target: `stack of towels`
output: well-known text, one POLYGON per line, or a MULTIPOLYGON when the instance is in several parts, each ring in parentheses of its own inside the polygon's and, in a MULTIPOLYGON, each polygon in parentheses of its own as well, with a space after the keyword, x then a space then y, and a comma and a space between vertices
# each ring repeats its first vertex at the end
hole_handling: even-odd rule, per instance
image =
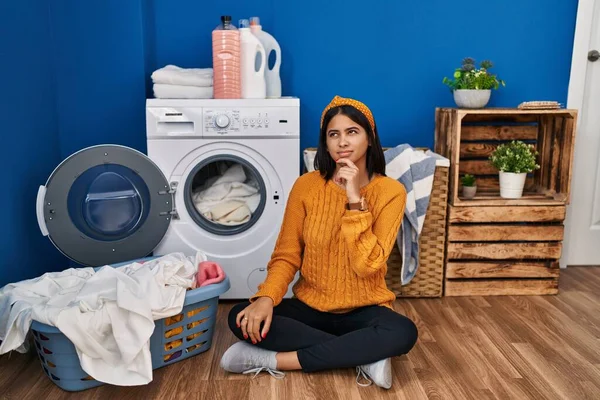
POLYGON ((186 99, 209 99, 213 98, 213 68, 183 68, 173 65, 168 65, 153 72, 151 76, 153 83, 154 97, 159 98, 186 99))

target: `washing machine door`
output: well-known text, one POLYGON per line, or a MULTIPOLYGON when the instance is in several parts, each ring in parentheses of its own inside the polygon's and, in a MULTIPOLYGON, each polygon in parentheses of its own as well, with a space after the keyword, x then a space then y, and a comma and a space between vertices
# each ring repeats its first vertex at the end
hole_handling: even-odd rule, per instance
POLYGON ((131 148, 115 145, 101 145, 83 149, 64 160, 53 172, 45 185, 39 188, 36 211, 40 229, 65 256, 82 265, 95 267, 139 258, 150 254, 162 239, 169 225, 173 211, 172 191, 163 173, 147 156, 131 148))

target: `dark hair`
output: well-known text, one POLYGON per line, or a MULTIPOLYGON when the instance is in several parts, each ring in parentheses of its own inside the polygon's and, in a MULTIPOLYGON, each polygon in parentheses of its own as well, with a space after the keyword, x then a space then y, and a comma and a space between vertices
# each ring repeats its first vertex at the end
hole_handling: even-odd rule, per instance
POLYGON ((366 156, 366 166, 369 178, 375 173, 385 176, 385 159, 376 126, 374 131, 365 115, 354 107, 347 105, 343 105, 332 108, 326 112, 322 123, 317 151, 314 162, 314 166, 315 170, 319 170, 321 175, 327 180, 332 178, 337 165, 327 150, 327 127, 332 118, 339 114, 345 115, 353 121, 361 126, 366 131, 370 145, 367 149, 366 156))

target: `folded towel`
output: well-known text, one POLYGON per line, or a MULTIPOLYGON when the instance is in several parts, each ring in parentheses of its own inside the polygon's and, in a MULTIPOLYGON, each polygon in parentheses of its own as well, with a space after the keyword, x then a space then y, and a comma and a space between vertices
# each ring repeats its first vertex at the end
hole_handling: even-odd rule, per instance
POLYGON ((213 98, 213 86, 206 87, 163 84, 153 84, 154 97, 159 98, 184 99, 209 99, 213 98))
POLYGON ((429 204, 436 164, 449 165, 449 160, 430 151, 426 152, 414 149, 409 145, 403 144, 384 152, 386 164, 386 175, 397 180, 404 185, 407 195, 405 214, 397 238, 397 244, 402 255, 401 282, 404 285, 409 283, 415 275, 419 266, 419 240, 429 204))
POLYGON ((225 279, 225 274, 224 272, 218 263, 209 261, 202 261, 198 266, 198 271, 196 275, 196 287, 201 287, 221 282, 225 279))
POLYGON ((213 85, 213 68, 183 68, 173 65, 168 65, 153 72, 151 76, 154 84, 167 84, 187 86, 209 87, 213 85))

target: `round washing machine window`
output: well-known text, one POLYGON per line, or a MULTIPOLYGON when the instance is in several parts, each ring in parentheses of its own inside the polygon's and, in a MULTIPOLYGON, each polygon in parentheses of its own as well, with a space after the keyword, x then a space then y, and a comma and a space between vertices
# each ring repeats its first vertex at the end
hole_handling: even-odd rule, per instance
POLYGON ((147 186, 138 174, 125 166, 114 164, 107 164, 93 167, 87 170, 78 177, 70 188, 67 198, 68 210, 72 222, 81 232, 94 239, 104 241, 117 241, 129 236, 139 228, 145 221, 148 215, 150 194, 147 186))
POLYGON ((184 196, 187 210, 195 222, 202 228, 209 232, 219 235, 232 235, 240 233, 248 229, 258 221, 264 209, 266 201, 266 190, 264 180, 256 168, 247 161, 235 155, 216 155, 208 158, 199 163, 189 175, 185 183, 184 196))

